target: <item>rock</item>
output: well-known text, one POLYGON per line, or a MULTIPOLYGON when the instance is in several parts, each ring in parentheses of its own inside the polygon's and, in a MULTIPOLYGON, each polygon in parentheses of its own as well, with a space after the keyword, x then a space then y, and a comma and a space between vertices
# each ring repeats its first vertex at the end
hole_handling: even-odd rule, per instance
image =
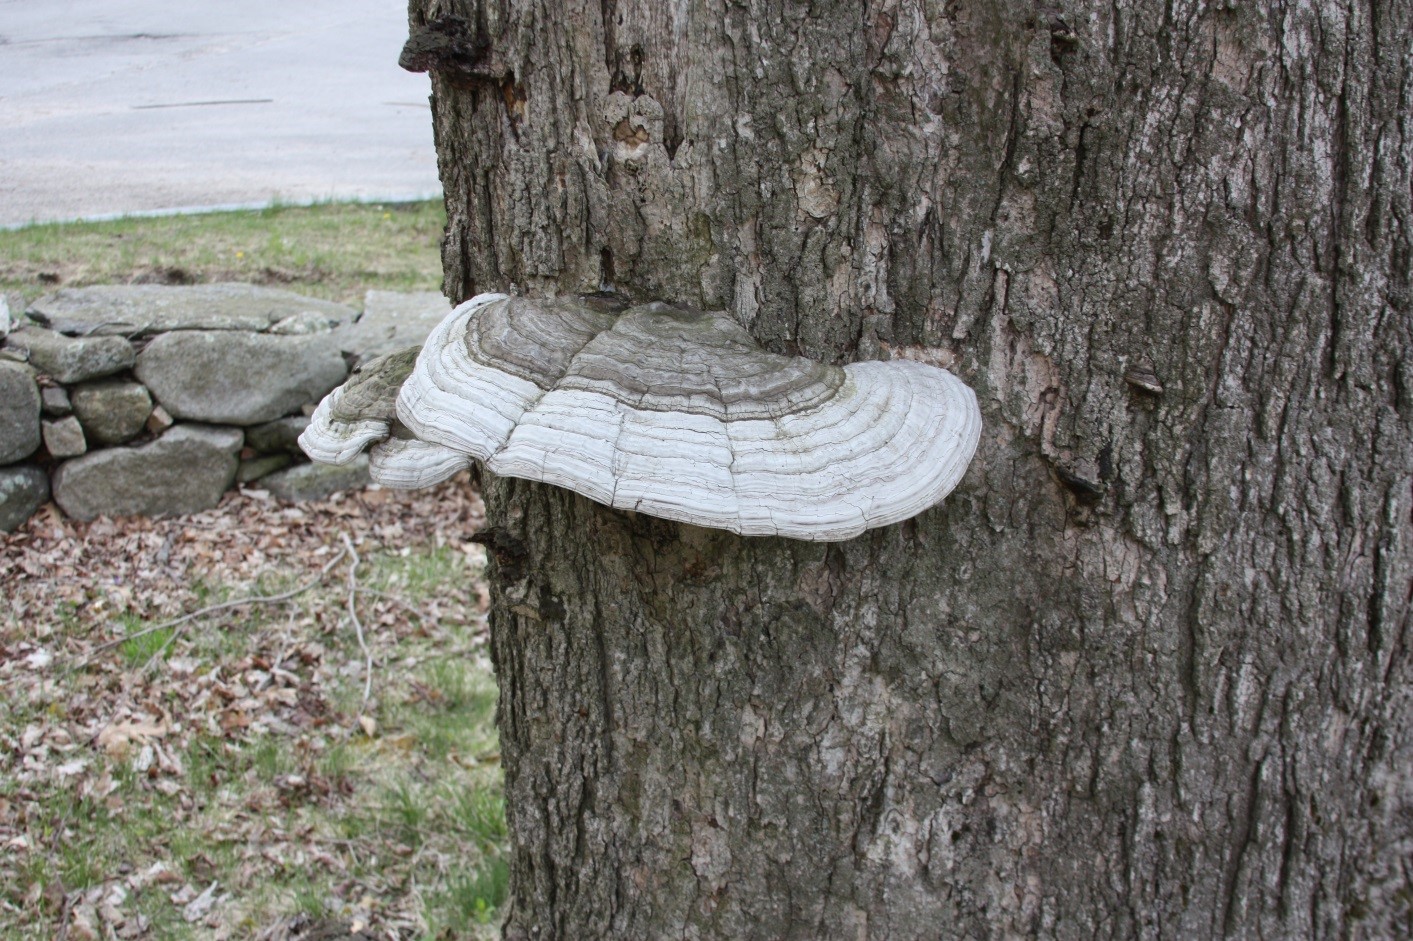
POLYGON ((346 378, 347 365, 327 334, 316 336, 275 336, 234 331, 178 331, 157 336, 138 357, 136 373, 173 417, 227 424, 248 425, 266 422, 298 410, 306 403, 317 401, 346 378))
POLYGON ((64 289, 39 299, 26 311, 30 319, 44 327, 66 334, 119 334, 125 336, 148 336, 168 331, 186 329, 263 331, 288 318, 318 316, 338 324, 352 321, 357 314, 349 307, 285 291, 244 284, 219 283, 185 286, 147 285, 122 285, 64 289))
POLYGON ((46 449, 53 458, 66 458, 79 456, 87 452, 87 442, 83 428, 75 416, 70 415, 62 418, 42 421, 42 437, 46 449))
POLYGON ((30 517, 50 496, 49 478, 41 468, 30 465, 0 468, 0 532, 11 533, 30 517))
POLYGON ((30 327, 11 333, 6 342, 7 347, 24 351, 31 365, 62 383, 70 384, 103 377, 131 368, 135 361, 135 352, 131 344, 122 336, 95 336, 69 337, 52 331, 30 327))
POLYGON ((71 402, 67 392, 64 388, 57 386, 47 386, 40 389, 41 399, 41 409, 43 414, 49 416, 61 416, 71 414, 72 410, 71 402))
POLYGON ((423 343, 428 335, 451 311, 451 303, 438 292, 407 293, 384 291, 368 291, 365 297, 364 310, 355 322, 343 325, 335 334, 340 350, 353 356, 360 362, 373 357, 423 343))
POLYGON ((41 440, 40 425, 41 401, 39 390, 31 371, 22 364, 0 361, 0 465, 13 463, 27 457, 38 448, 41 440))
POLYGON ((296 454, 302 453, 297 441, 298 437, 310 423, 309 417, 300 415, 282 418, 249 428, 246 432, 246 445, 256 451, 264 453, 289 452, 296 454))
POLYGON ((108 379, 73 388, 70 396, 74 412, 89 439, 100 444, 118 444, 131 439, 142 431, 153 408, 148 390, 138 383, 130 380, 108 379))
POLYGON ((323 499, 337 492, 365 487, 370 481, 367 455, 361 454, 348 464, 342 466, 319 464, 302 464, 270 475, 262 479, 262 486, 275 496, 284 500, 297 502, 323 499))
POLYGON ((53 498, 70 517, 85 521, 100 516, 142 515, 147 516, 176 515, 197 512, 214 507, 234 479, 243 436, 240 429, 178 424, 155 441, 140 447, 123 447, 100 450, 62 464, 53 478, 53 498))
POLYGON ((4 339, 7 334, 13 329, 14 325, 8 301, 4 295, 0 295, 0 339, 4 339))
POLYGON ((340 326, 343 320, 331 318, 324 314, 312 311, 304 311, 285 318, 273 324, 264 332, 280 335, 305 335, 330 331, 340 326))
POLYGON ((287 454, 273 454, 240 461, 235 480, 240 483, 249 483, 288 466, 292 461, 292 457, 287 454))
POLYGON ((154 434, 160 434, 174 425, 174 420, 171 416, 161 405, 156 405, 147 419, 146 426, 147 430, 154 434))

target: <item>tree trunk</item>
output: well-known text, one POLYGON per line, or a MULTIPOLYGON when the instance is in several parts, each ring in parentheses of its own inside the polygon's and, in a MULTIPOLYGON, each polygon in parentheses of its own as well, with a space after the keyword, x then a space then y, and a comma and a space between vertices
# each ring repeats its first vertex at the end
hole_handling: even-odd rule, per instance
POLYGON ((957 492, 921 517, 834 545, 734 536, 610 510, 562 490, 518 480, 487 479, 494 592, 492 634, 513 853, 507 939, 1382 938, 1413 935, 1413 683, 1409 631, 1413 589, 1413 243, 1413 15, 1407 2, 1099 0, 411 0, 413 34, 424 42, 447 205, 446 290, 457 301, 487 289, 549 294, 599 289, 729 311, 769 349, 835 362, 908 356, 947 366, 977 390, 986 423, 977 459, 957 492))

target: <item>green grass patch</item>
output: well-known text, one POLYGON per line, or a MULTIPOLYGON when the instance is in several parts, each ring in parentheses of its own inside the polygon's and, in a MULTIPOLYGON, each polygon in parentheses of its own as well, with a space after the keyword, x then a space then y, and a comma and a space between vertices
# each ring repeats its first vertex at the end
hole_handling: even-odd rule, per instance
POLYGON ((412 733, 418 746, 434 761, 445 761, 454 754, 464 759, 474 759, 484 752, 495 751, 497 740, 486 732, 493 729, 497 689, 488 674, 458 658, 438 658, 427 663, 421 673, 421 684, 415 701, 396 710, 393 714, 401 724, 412 733))
POLYGON ((433 702, 445 713, 465 714, 471 719, 472 727, 482 727, 493 719, 496 700, 496 689, 484 672, 473 667, 461 658, 440 658, 427 663, 424 673, 425 683, 437 695, 433 702))
POLYGON ((499 789, 487 788, 472 788, 458 791, 450 795, 450 816, 458 831, 469 837, 481 847, 484 852, 497 852, 506 842, 508 835, 503 796, 499 789))
POLYGON ((490 925, 507 895, 509 874, 507 864, 500 857, 491 857, 472 870, 457 870, 447 881, 446 889, 434 902, 434 915, 437 921, 450 930, 469 924, 490 925))
POLYGON ((128 636, 118 648, 123 658, 130 666, 141 667, 166 651, 175 633, 175 628, 167 627, 152 629, 141 619, 125 613, 118 618, 128 636))
POLYGON ((360 302, 366 289, 437 290, 441 282, 439 243, 446 218, 440 201, 409 203, 367 204, 336 203, 154 218, 133 218, 101 222, 41 224, 0 233, 0 291, 18 293, 26 304, 57 287, 118 283, 161 283, 178 284, 237 281, 291 288, 303 293, 344 302, 360 302))
MULTIPOLYGON (((375 696, 363 704, 361 655, 346 619, 346 592, 338 573, 292 603, 226 609, 173 630, 145 632, 154 622, 127 613, 116 618, 123 643, 92 667, 65 674, 50 703, 0 703, 0 729, 13 737, 33 725, 71 720, 58 706, 78 690, 104 690, 149 713, 160 703, 164 732, 111 752, 73 737, 41 757, 53 770, 27 778, 22 789, 0 773, 0 799, 23 807, 28 851, 0 867, 0 937, 52 938, 62 918, 102 909, 87 896, 127 886, 122 914, 145 922, 142 937, 207 938, 218 924, 243 938, 297 914, 341 924, 372 916, 420 938, 492 938, 507 889, 506 828, 494 714, 497 691, 482 652, 479 622, 458 608, 448 620, 412 617, 434 597, 440 604, 478 577, 464 553, 420 546, 407 552, 364 551, 360 580, 386 595, 359 597, 367 638, 375 660, 375 696), (188 922, 185 905, 214 881, 221 897, 208 916, 188 922), (169 641, 157 670, 141 669, 169 641), (77 757, 84 767, 60 774, 56 768, 77 757), (134 684, 149 684, 149 691, 127 698, 134 684), (359 717, 377 720, 371 736, 359 717), (168 874, 149 875, 158 863, 168 874)), ((252 586, 204 585, 199 597, 204 604, 289 588, 295 577, 276 573, 252 586)), ((58 619, 77 636, 102 635, 80 612, 58 619)))
POLYGON ((418 597, 436 586, 443 586, 459 578, 464 579, 466 575, 465 555, 448 547, 414 552, 401 552, 382 555, 372 560, 366 578, 368 587, 378 590, 404 592, 418 597))

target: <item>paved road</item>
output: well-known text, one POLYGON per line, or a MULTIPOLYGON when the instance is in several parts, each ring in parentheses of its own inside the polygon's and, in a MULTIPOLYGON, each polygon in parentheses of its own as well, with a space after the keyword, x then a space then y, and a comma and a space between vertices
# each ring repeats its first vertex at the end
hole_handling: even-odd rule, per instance
POLYGON ((332 198, 411 199, 439 194, 425 75, 406 74, 395 63, 406 34, 405 0, 240 0, 236 2, 191 2, 187 0, 0 0, 0 226, 128 213, 332 198))

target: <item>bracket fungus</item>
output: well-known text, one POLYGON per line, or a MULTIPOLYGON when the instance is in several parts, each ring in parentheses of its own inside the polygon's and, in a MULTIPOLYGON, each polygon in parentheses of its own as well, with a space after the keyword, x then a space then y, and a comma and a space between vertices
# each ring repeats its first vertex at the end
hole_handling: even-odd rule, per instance
POLYGON ((763 352, 744 329, 727 316, 656 303, 626 308, 594 297, 543 301, 485 293, 459 306, 416 348, 371 360, 321 402, 299 443, 314 461, 344 464, 369 445, 372 478, 391 487, 432 486, 478 460, 493 473, 556 484, 613 507, 747 535, 775 535, 814 541, 835 541, 912 517, 942 500, 958 484, 977 447, 982 421, 974 392, 946 370, 910 361, 861 362, 839 367, 763 352))

